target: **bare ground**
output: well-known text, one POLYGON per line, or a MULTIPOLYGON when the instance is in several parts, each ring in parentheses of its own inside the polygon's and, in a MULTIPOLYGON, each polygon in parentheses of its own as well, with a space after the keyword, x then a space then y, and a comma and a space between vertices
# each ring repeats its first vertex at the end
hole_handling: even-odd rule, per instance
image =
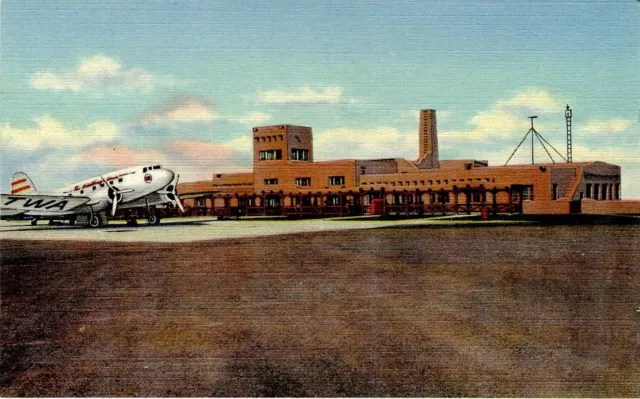
POLYGON ((583 226, 513 227, 433 229, 391 229, 324 233, 177 244, 26 241, 1 240, 0 395, 6 396, 640 396, 640 311, 640 229, 636 226, 583 226))

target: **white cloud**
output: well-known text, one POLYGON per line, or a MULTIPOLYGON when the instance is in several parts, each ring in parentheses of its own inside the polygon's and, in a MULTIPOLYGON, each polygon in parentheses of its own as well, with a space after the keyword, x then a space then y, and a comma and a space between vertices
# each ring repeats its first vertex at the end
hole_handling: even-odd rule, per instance
POLYGON ((589 120, 585 125, 578 128, 577 130, 579 130, 591 133, 618 133, 623 132, 629 129, 632 124, 632 121, 627 119, 612 119, 610 120, 589 120))
POLYGON ((258 101, 264 103, 284 104, 295 103, 303 104, 322 103, 328 103, 332 104, 339 103, 353 103, 358 102, 354 99, 344 99, 342 96, 344 88, 336 86, 331 86, 323 88, 314 89, 309 86, 305 86, 289 91, 285 91, 271 90, 258 92, 256 95, 258 101))
POLYGON ((263 112, 252 112, 244 116, 237 118, 230 117, 226 119, 230 121, 248 125, 255 125, 265 123, 271 119, 271 115, 263 112))
POLYGON ((498 101, 494 107, 495 109, 512 110, 525 110, 548 113, 557 112, 562 109, 564 103, 560 99, 555 97, 543 89, 530 89, 519 93, 509 99, 498 101))
POLYGON ((15 151, 34 151, 43 147, 54 148, 78 148, 96 143, 102 143, 111 141, 118 137, 119 133, 119 127, 111 122, 103 121, 93 122, 84 128, 78 129, 71 129, 66 127, 60 122, 46 115, 42 117, 34 119, 36 126, 29 128, 19 128, 13 127, 8 123, 0 128, 0 137, 6 149, 11 149, 15 151))
POLYGON ((90 58, 83 59, 77 67, 73 70, 60 73, 46 72, 37 72, 30 77, 30 87, 40 90, 83 92, 99 95, 107 93, 112 94, 150 91, 154 89, 156 80, 152 74, 142 68, 136 67, 125 70, 119 62, 103 55, 97 55, 90 58))
POLYGON ((450 130, 444 130, 440 132, 441 142, 446 146, 457 141, 462 140, 480 143, 507 143, 525 134, 530 127, 529 116, 539 116, 535 123, 536 130, 540 132, 544 131, 547 125, 544 121, 556 116, 552 114, 564 112, 563 103, 561 99, 541 89, 534 89, 521 92, 507 99, 498 101, 489 109, 478 113, 471 120, 471 129, 454 131, 450 130))

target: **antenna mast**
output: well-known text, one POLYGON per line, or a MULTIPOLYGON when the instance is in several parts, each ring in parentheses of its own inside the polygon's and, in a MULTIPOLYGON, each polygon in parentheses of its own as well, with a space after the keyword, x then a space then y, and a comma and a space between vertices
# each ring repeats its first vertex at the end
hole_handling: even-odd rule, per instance
POLYGON ((567 105, 565 113, 566 122, 567 140, 567 157, 566 159, 567 163, 572 163, 572 111, 568 104, 567 105))
POLYGON ((534 154, 535 150, 534 145, 535 144, 534 139, 537 138, 539 142, 553 163, 555 162, 549 151, 545 145, 545 143, 550 147, 563 159, 566 161, 568 161, 540 134, 536 131, 533 125, 533 120, 538 116, 530 116, 531 122, 531 127, 525 135, 521 142, 520 142, 507 161, 504 165, 505 167, 530 134, 531 134, 531 161, 533 165, 535 163, 534 158, 534 154))

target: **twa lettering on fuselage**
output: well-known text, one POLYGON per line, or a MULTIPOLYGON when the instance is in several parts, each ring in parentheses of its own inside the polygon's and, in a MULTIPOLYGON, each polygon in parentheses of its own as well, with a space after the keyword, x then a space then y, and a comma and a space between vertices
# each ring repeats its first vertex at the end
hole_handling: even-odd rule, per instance
POLYGON ((43 198, 39 197, 33 198, 13 196, 8 196, 6 200, 3 203, 4 206, 13 205, 13 207, 21 206, 22 208, 29 209, 41 209, 50 210, 55 208, 60 211, 64 210, 67 205, 69 201, 65 199, 55 199, 43 198))

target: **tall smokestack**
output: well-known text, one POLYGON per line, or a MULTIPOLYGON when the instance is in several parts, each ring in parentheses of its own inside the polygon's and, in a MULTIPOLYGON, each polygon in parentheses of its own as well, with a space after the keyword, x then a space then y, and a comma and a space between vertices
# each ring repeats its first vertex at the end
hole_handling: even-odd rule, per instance
POLYGON ((419 149, 418 168, 439 168, 437 131, 436 110, 431 109, 420 110, 419 137, 419 149))

